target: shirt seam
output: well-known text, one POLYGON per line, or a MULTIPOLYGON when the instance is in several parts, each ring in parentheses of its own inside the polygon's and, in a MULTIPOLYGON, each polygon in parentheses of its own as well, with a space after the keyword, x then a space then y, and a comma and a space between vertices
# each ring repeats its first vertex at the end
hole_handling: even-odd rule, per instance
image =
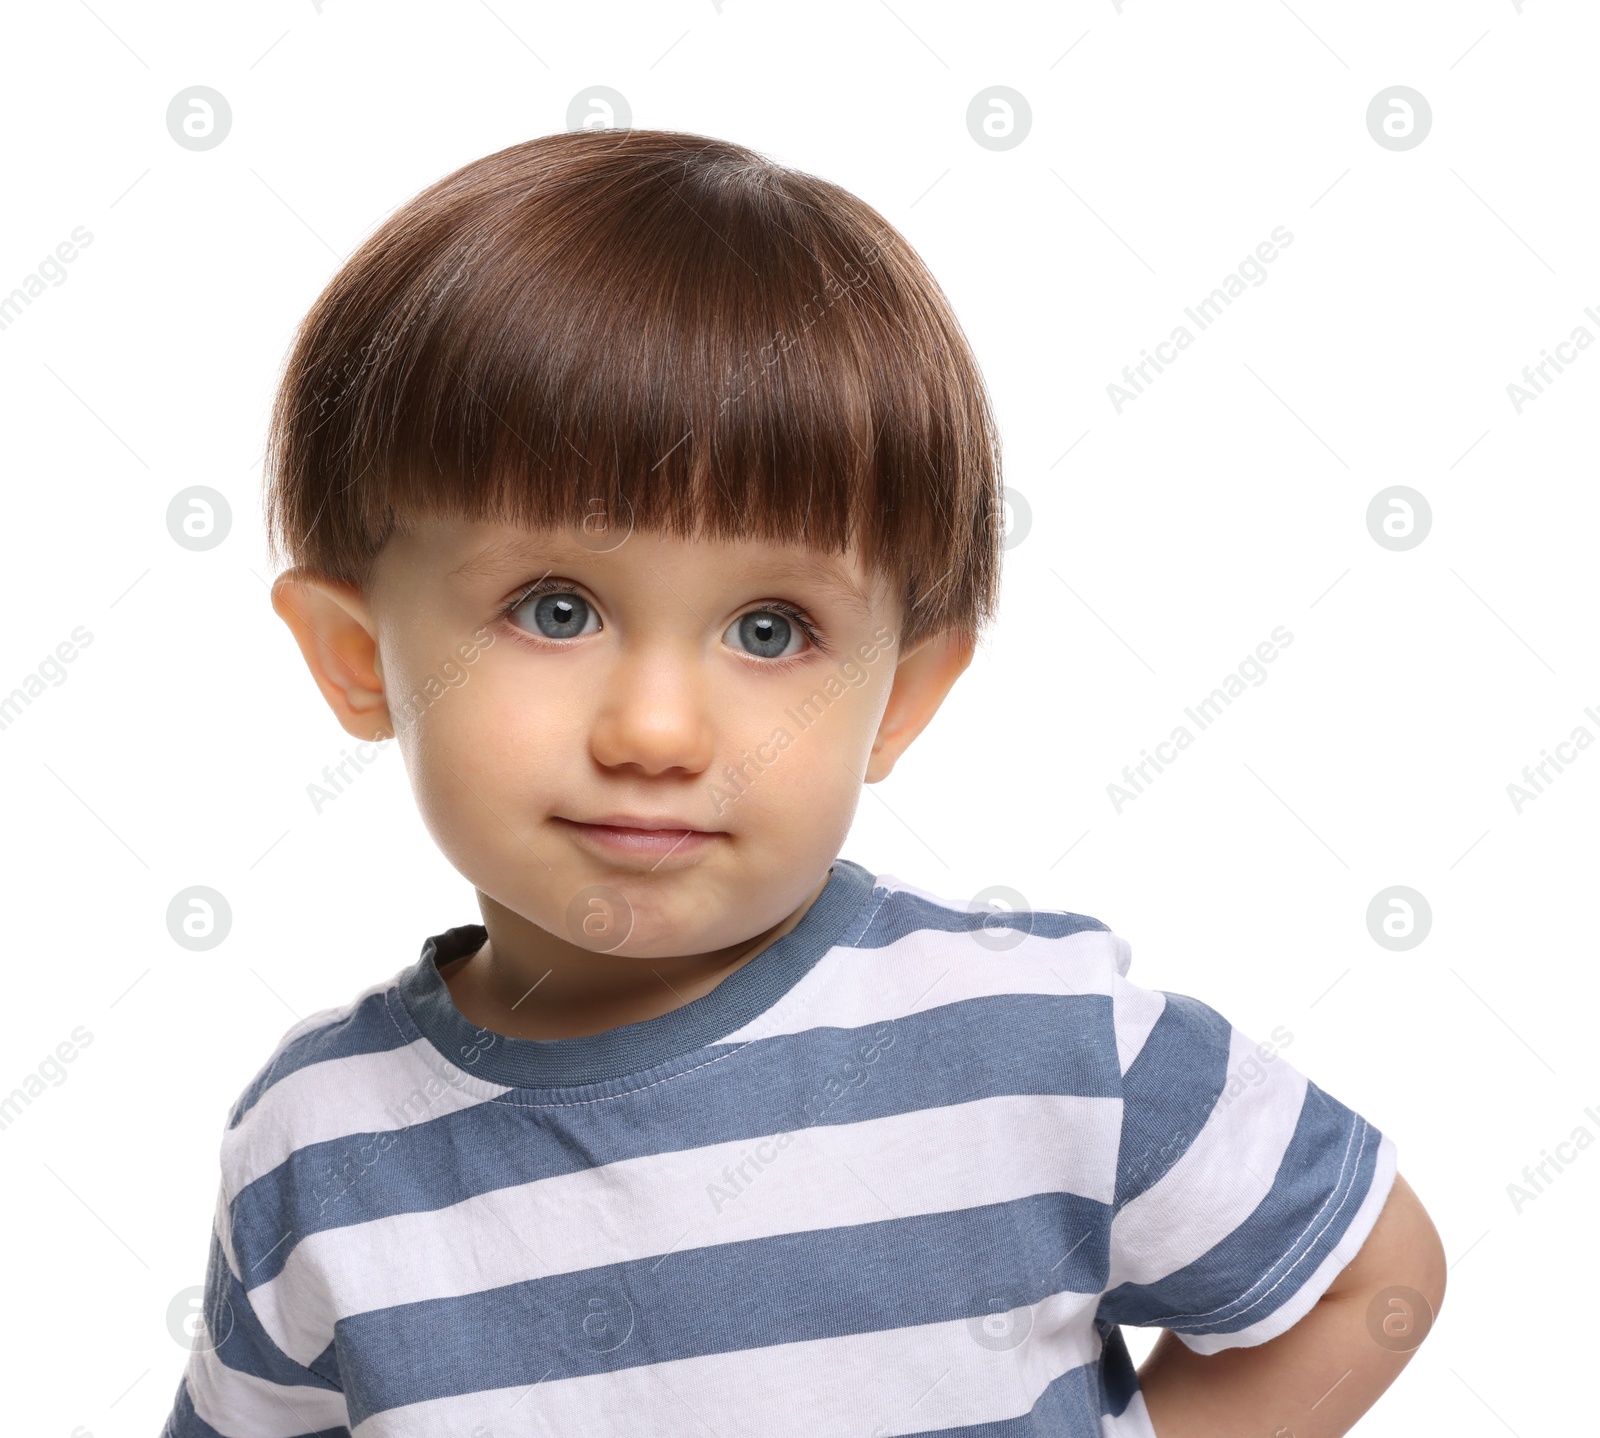
MULTIPOLYGON (((1148 1320, 1152 1324, 1168 1328, 1175 1322, 1184 1324, 1182 1331, 1192 1333, 1198 1328, 1215 1329, 1221 1324, 1234 1322, 1255 1310, 1282 1286, 1356 1194, 1354 1181, 1341 1193, 1345 1176, 1353 1163, 1358 1172, 1373 1127, 1360 1115, 1355 1115, 1359 1126, 1351 1126, 1334 1191, 1324 1201, 1319 1210, 1290 1245, 1280 1252, 1267 1269, 1268 1274, 1288 1259, 1288 1265, 1271 1286, 1251 1301, 1244 1302, 1250 1291, 1265 1280, 1265 1275, 1236 1297, 1209 1310, 1190 1315, 1174 1314, 1148 1320), (1326 1220, 1308 1242, 1307 1234, 1325 1213, 1326 1220), (1242 1303, 1238 1311, 1223 1317, 1213 1317, 1242 1303), (1350 1151, 1353 1144, 1357 1151, 1352 1161, 1350 1151), (1332 1203, 1332 1213, 1326 1212, 1332 1203)), ((1289 1294, 1297 1293, 1307 1278, 1289 1294)))
MULTIPOLYGON (((447 1074, 463 1075, 472 1082, 494 1088, 499 1092, 484 1095, 484 1101, 516 1107, 539 1108, 574 1107, 623 1099, 685 1076, 740 1054, 758 1040, 746 1040, 731 1049, 686 1068, 614 1094, 596 1095, 580 1099, 533 1099, 517 1097, 538 1091, 532 1086, 499 1085, 478 1077, 455 1063, 439 1050, 433 1039, 418 1028, 417 1037, 423 1040, 425 1062, 456 1088, 459 1082, 446 1078, 447 1074)), ((873 887, 869 890, 868 901, 818 959, 817 964, 842 943, 846 935, 855 929, 858 937, 864 933, 889 896, 889 890, 880 891, 873 875, 873 887)), ((401 1024, 392 1007, 395 1000, 404 1008, 398 984, 385 991, 385 1013, 402 1038, 407 1038, 407 1028, 401 1024)), ((788 998, 796 985, 792 985, 762 1012, 769 1013, 788 998)), ((406 1021, 413 1028, 417 1027, 407 1010, 406 1021)), ((796 982, 803 982, 814 966, 796 982)), ((619 1079, 627 1079, 631 1075, 619 1075, 619 1079)))

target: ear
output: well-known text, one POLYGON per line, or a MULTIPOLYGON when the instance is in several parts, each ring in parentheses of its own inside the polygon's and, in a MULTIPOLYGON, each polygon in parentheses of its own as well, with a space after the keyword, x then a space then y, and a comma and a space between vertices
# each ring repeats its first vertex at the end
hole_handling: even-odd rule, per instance
POLYGON ((279 576, 270 589, 273 608, 290 628, 314 679, 342 727, 354 737, 371 741, 392 737, 394 730, 385 696, 375 626, 370 610, 358 588, 292 569, 279 576))
POLYGON ((956 680, 972 660, 975 640, 947 630, 928 636, 899 658, 888 701, 870 754, 864 780, 869 784, 887 777, 902 754, 933 717, 956 680))

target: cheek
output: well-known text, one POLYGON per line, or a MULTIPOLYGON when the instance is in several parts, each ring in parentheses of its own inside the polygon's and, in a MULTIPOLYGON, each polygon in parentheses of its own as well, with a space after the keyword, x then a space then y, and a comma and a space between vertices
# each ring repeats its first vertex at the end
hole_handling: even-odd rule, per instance
POLYGON ((839 684, 831 694, 825 684, 829 670, 744 694, 723 707, 719 738, 725 762, 734 766, 753 761, 762 765, 761 781, 750 793, 765 789, 769 802, 785 803, 801 817, 813 807, 853 803, 886 697, 873 676, 857 688, 839 684), (796 807, 793 796, 804 795, 806 802, 796 807))
POLYGON ((561 774, 570 774, 576 745, 582 744, 582 711, 566 695, 559 678, 548 678, 534 689, 518 678, 515 663, 494 662, 503 657, 489 650, 468 670, 465 682, 433 698, 418 714, 405 747, 407 768, 425 823, 441 846, 495 848, 529 823, 561 774))

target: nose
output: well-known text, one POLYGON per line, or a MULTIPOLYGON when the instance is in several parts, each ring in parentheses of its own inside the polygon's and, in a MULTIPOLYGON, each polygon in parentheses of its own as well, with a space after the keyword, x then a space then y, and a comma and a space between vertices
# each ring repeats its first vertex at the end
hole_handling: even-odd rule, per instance
POLYGON ((714 761, 714 738, 704 681, 696 671, 695 660, 664 647, 623 654, 605 679, 589 745, 595 761, 609 768, 634 767, 650 777, 677 771, 690 774, 704 773, 714 761))

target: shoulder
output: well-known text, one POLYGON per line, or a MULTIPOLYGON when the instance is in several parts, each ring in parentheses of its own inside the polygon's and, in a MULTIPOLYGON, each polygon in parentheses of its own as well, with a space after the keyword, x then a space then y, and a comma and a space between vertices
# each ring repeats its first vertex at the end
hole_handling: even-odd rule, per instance
POLYGON ((873 899, 833 958, 829 978, 881 992, 901 991, 911 1011, 959 1004, 964 1000, 993 1000, 964 1011, 1005 1025, 1022 1005, 1042 1011, 1031 1020, 1060 1035, 1060 1024, 1068 1021, 1082 1038, 1108 1043, 1110 1025, 1131 958, 1131 945, 1099 918, 1073 909, 1035 903, 1008 886, 994 885, 964 899, 937 893, 885 873, 873 878, 873 899))
POLYGON ((389 1004, 398 989, 399 975, 394 975, 370 985, 345 1003, 320 1010, 294 1023, 284 1031, 265 1060, 230 1107, 227 1127, 231 1132, 276 1089, 323 1064, 391 1051, 408 1041, 394 1019, 389 1004))
POLYGON ((220 1150, 223 1194, 230 1204, 254 1184, 287 1170, 291 1159, 358 1135, 405 1127, 418 1108, 408 1097, 435 1082, 435 1073, 446 1065, 412 1025, 399 996, 404 971, 367 987, 345 1003, 315 1013, 289 1027, 230 1108, 220 1150))
POLYGON ((874 904, 855 947, 869 948, 884 947, 914 936, 923 944, 1001 952, 1023 947, 1029 939, 1059 945, 1064 941, 1087 935, 1084 940, 1064 947, 1105 953, 1119 971, 1125 971, 1132 951, 1101 919, 1067 909, 1033 905, 1020 892, 1003 885, 993 885, 968 898, 954 898, 925 890, 887 873, 873 877, 874 904))
POLYGON ((957 966, 936 992, 948 999, 968 985, 990 993, 998 983, 1008 991, 1077 999, 1116 1046, 1115 1070, 1134 1081, 1126 1096, 1133 1102, 1161 1106, 1169 1093, 1192 1085, 1201 1072, 1208 1086, 1244 1042, 1224 1017, 1198 999, 1140 985, 1128 978, 1133 956, 1132 944, 1100 918, 1070 908, 1036 904, 1014 889, 996 884, 966 899, 936 893, 885 873, 873 877, 874 899, 850 948, 880 955, 885 970, 897 959, 922 973, 930 961, 953 961, 957 966))

